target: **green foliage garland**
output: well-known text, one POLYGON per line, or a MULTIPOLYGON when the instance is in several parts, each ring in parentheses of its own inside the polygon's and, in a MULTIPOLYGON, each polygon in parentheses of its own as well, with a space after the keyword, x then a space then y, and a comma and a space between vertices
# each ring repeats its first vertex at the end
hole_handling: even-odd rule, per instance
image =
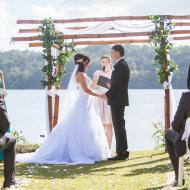
POLYGON ((43 42, 43 57, 46 61, 47 64, 41 70, 45 73, 44 80, 41 81, 44 87, 52 85, 54 85, 59 88, 60 88, 61 83, 61 79, 62 79, 65 72, 65 65, 69 60, 75 51, 73 43, 65 43, 64 39, 63 38, 63 34, 55 30, 54 22, 51 18, 47 18, 43 20, 41 28, 42 32, 42 35, 40 35, 41 39, 43 42), (58 56, 57 57, 53 57, 51 53, 51 49, 53 45, 58 45, 59 48, 60 46, 60 52, 58 56), (60 67, 60 72, 57 72, 56 68, 57 68, 58 64, 60 67))
POLYGON ((155 32, 150 36, 151 42, 155 50, 156 54, 155 58, 154 59, 155 61, 153 65, 155 67, 157 75, 158 80, 161 84, 165 81, 168 81, 168 76, 170 76, 171 72, 173 72, 177 70, 177 66, 174 62, 169 59, 167 59, 166 55, 168 55, 171 49, 173 44, 168 40, 168 37, 171 33, 172 28, 176 25, 166 16, 158 15, 156 16, 150 16, 150 18, 155 25, 155 32), (161 25, 162 22, 164 26, 164 28, 160 27, 161 25))

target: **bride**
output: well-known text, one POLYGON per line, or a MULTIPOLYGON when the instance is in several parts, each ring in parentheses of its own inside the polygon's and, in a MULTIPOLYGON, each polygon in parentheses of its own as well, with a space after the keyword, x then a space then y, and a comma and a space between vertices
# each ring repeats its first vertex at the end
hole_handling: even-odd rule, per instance
POLYGON ((91 80, 85 72, 89 65, 90 59, 86 56, 82 54, 77 54, 74 56, 75 64, 75 68, 72 74, 67 91, 71 91, 65 99, 64 112, 64 117, 61 123, 58 124, 52 131, 40 148, 33 153, 19 154, 15 157, 17 162, 28 163, 53 164, 91 164, 97 161, 106 160, 110 157, 110 153, 104 129, 101 120, 98 115, 95 111, 94 106, 94 96, 99 97, 101 96, 93 92, 90 88, 91 80))

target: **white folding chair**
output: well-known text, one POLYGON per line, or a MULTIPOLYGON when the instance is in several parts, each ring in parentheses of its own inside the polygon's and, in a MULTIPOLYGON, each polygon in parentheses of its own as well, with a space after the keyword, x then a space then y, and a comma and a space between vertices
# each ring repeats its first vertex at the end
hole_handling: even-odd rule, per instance
POLYGON ((179 158, 179 162, 178 175, 178 185, 179 187, 182 186, 183 181, 184 177, 184 156, 183 156, 179 158))
MULTIPOLYGON (((184 177, 184 156, 183 156, 179 158, 179 162, 178 175, 178 186, 182 186, 183 181, 184 177)), ((184 133, 182 137, 182 139, 185 139, 186 140, 186 144, 188 157, 190 160, 190 151, 188 147, 188 138, 190 135, 190 117, 188 117, 185 124, 185 129, 184 133)), ((188 190, 190 190, 190 173, 189 175, 188 190)))

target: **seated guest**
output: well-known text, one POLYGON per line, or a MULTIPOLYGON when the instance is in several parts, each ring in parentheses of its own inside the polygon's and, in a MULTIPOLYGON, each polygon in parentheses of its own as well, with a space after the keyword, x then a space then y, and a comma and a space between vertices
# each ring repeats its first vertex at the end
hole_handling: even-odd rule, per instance
MULTIPOLYGON (((4 178, 3 188, 8 188, 12 185, 15 185, 16 183, 15 178, 14 180, 15 172, 15 161, 16 145, 16 141, 8 131, 10 126, 10 123, 8 119, 6 107, 4 100, 5 94, 6 96, 6 92, 5 90, 1 90, 0 93, 0 150, 3 151, 4 157, 4 178)), ((3 79, 3 75, 1 71, 0 73, 0 86, 2 86, 3 79)))
MULTIPOLYGON (((176 132, 177 133, 183 134, 185 126, 186 119, 189 117, 190 117, 190 91, 188 91, 189 92, 184 92, 181 97, 180 100, 177 110, 175 114, 174 119, 172 123, 172 129, 169 129, 166 134, 166 144, 168 151, 169 156, 175 173, 175 177, 174 186, 177 186, 178 178, 178 174, 179 158, 176 154, 175 151, 174 140, 176 136, 176 132)), ((189 90, 190 90, 190 67, 189 66, 187 81, 187 86, 189 90)))
MULTIPOLYGON (((5 89, 4 80, 3 73, 0 71, 0 91, 7 90, 5 89)), ((0 151, 0 161, 3 161, 3 151, 0 151)))

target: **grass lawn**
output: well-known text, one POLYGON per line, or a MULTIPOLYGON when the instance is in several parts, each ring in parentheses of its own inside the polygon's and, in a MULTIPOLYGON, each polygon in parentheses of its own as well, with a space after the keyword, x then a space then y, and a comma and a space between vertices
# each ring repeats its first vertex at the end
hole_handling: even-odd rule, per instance
MULTIPOLYGON (((171 188, 168 184, 171 182, 173 173, 169 162, 168 155, 158 151, 149 151, 145 152, 132 152, 129 160, 125 161, 107 161, 91 165, 76 165, 72 166, 68 165, 43 165, 21 164, 17 164, 17 179, 21 179, 22 185, 16 188, 12 188, 10 189, 29 190, 150 190, 163 189, 167 190, 174 189, 180 189, 178 188, 171 188)), ((0 163, 0 172, 3 173, 3 165, 4 164, 0 163)), ((0 177, 0 182, 2 185, 3 179, 2 174, 0 177)), ((187 181, 185 186, 179 190, 185 190, 187 185, 187 181)))

